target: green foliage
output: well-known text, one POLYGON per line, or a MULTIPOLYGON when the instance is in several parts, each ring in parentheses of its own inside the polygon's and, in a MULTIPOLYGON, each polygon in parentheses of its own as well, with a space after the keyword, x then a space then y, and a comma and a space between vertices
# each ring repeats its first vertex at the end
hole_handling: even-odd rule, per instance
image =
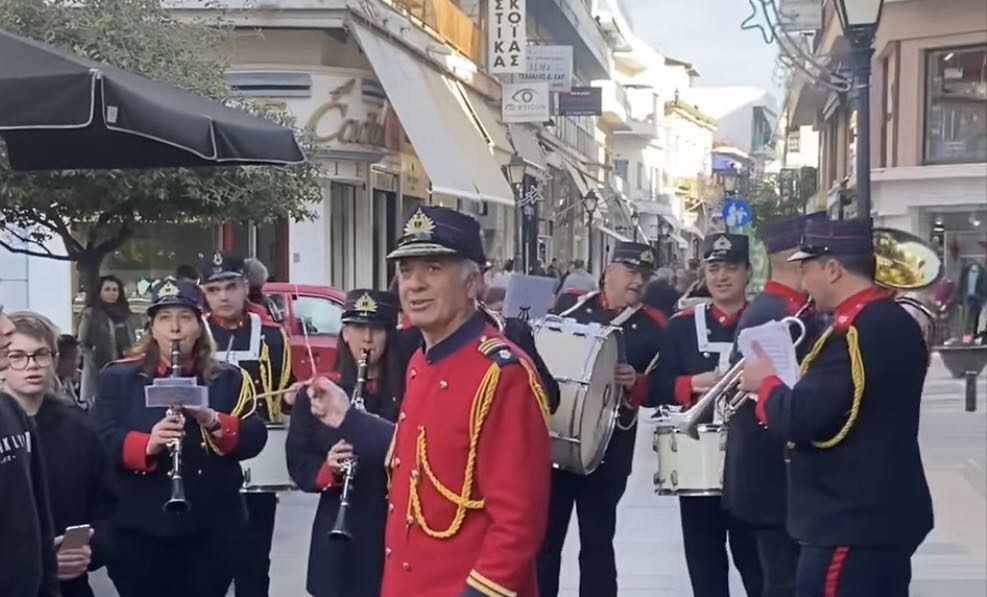
MULTIPOLYGON (((0 238, 0 245, 16 252, 78 262, 81 269, 98 269, 103 257, 123 244, 132 235, 137 224, 188 222, 212 223, 230 220, 268 222, 282 218, 307 219, 312 217, 311 205, 322 198, 316 169, 311 163, 286 168, 256 167, 17 173, 10 170, 0 141, 0 228, 19 238, 18 228, 31 231, 21 239, 38 246, 28 249, 12 247, 0 238), (61 237, 66 247, 65 255, 53 255, 39 244, 54 236, 61 237)), ((230 46, 232 28, 221 19, 191 23, 181 22, 161 7, 160 0, 0 0, 0 21, 6 29, 123 69, 131 70, 222 101, 231 101, 223 76, 227 65, 223 51, 230 46)), ((289 125, 288 115, 250 104, 239 104, 246 109, 289 125)))
POLYGON ((804 203, 796 200, 783 201, 779 193, 776 181, 769 178, 752 184, 747 197, 754 211, 754 220, 751 226, 756 230, 761 223, 777 219, 789 217, 803 213, 804 203))

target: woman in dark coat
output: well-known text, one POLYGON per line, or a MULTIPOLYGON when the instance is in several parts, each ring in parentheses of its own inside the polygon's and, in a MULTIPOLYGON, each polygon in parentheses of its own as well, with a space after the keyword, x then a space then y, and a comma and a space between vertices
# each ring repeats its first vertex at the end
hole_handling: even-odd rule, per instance
POLYGON ((122 282, 115 276, 108 275, 100 278, 97 292, 86 292, 86 306, 81 315, 78 331, 78 341, 83 354, 83 363, 80 401, 87 406, 92 402, 96 392, 98 372, 109 363, 128 355, 136 340, 137 321, 130 308, 122 282))
MULTIPOLYGON (((296 397, 286 444, 287 466, 292 479, 304 491, 322 494, 313 524, 307 576, 307 590, 315 597, 378 597, 383 569, 384 533, 387 511, 387 474, 381 463, 369 463, 359 467, 352 484, 347 524, 353 540, 343 541, 329 537, 338 515, 343 478, 339 464, 353 450, 337 430, 325 426, 312 415, 310 401, 302 390, 296 397)), ((366 380, 361 394, 367 411, 392 421, 396 421, 403 391, 404 373, 395 340, 398 312, 395 298, 391 293, 358 288, 347 294, 343 317, 342 342, 337 353, 334 381, 351 396, 356 385, 358 362, 363 351, 367 352, 366 380)))

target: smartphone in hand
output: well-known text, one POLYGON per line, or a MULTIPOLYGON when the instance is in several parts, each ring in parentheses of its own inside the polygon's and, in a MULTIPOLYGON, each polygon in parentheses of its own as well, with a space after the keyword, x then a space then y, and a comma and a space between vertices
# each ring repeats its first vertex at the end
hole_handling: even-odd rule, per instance
POLYGON ((85 524, 66 528, 61 545, 59 549, 77 549, 89 544, 90 539, 92 532, 91 525, 85 524))

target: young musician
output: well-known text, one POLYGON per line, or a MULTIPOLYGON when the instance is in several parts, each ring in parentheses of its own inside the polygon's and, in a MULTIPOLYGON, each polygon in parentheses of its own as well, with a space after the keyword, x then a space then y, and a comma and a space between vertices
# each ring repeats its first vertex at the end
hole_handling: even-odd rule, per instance
MULTIPOLYGON (((754 529, 764 583, 763 597, 795 597, 795 577, 799 545, 788 534, 785 528, 787 484, 783 441, 769 433, 756 419, 753 401, 744 402, 729 420, 722 503, 725 510, 754 529)), ((814 311, 808 306, 809 296, 801 289, 801 277, 797 264, 788 262, 788 258, 796 252, 807 221, 828 217, 823 211, 815 214, 765 222, 758 231, 769 255, 771 274, 762 292, 744 310, 737 327, 737 335, 744 329, 798 314, 805 327, 805 336, 796 350, 800 359, 806 354, 819 330, 814 311)), ((741 358, 735 349, 732 364, 741 358)), ((793 326, 793 338, 797 337, 797 328, 793 326)))
MULTIPOLYGON (((384 531, 387 515, 387 475, 380 462, 359 462, 348 499, 349 505, 345 521, 353 540, 347 542, 332 538, 330 534, 337 522, 344 479, 342 463, 353 455, 352 446, 343 439, 339 431, 326 426, 313 416, 308 395, 303 391, 298 394, 292 413, 286 448, 288 468, 293 480, 302 490, 322 494, 313 524, 306 589, 315 597, 379 597, 384 563, 384 531)), ((360 395, 367 411, 393 422, 397 420, 399 401, 403 392, 404 369, 392 341, 397 332, 397 307, 390 293, 359 288, 347 294, 342 320, 343 324, 333 379, 351 398, 357 385, 361 358, 366 363, 360 395)))
POLYGON ((478 222, 469 216, 446 208, 422 206, 406 223, 404 236, 389 257, 398 260, 401 304, 412 325, 421 331, 424 343, 408 365, 405 394, 396 424, 351 408, 348 396, 324 377, 308 385, 313 414, 351 443, 361 462, 386 462, 391 481, 385 534, 384 567, 381 597, 536 597, 537 587, 534 559, 545 530, 550 463, 547 402, 532 363, 475 310, 480 267, 485 261, 478 222))
POLYGON ((150 329, 132 357, 111 364, 100 372, 99 391, 91 413, 115 467, 119 506, 110 521, 113 557, 106 565, 121 597, 225 596, 237 563, 246 523, 240 490, 243 480, 240 461, 258 455, 268 437, 263 420, 255 413, 254 387, 247 374, 238 367, 217 360, 200 311, 201 295, 195 283, 167 278, 152 288, 152 302, 148 309, 150 329), (183 417, 172 416, 165 409, 146 407, 145 389, 156 378, 172 376, 171 352, 174 342, 179 343, 183 374, 208 387, 209 406, 183 409, 183 417), (170 442, 181 441, 181 473, 190 510, 184 513, 165 512, 163 506, 172 495, 170 442))
MULTIPOLYGON (((200 280, 208 311, 209 332, 216 343, 218 359, 243 368, 253 381, 258 400, 259 414, 269 423, 280 423, 284 392, 292 383, 290 344, 282 327, 265 323, 265 318, 257 314, 248 300, 249 283, 244 274, 244 260, 239 257, 217 253, 204 262, 200 280)), ((269 571, 278 496, 273 492, 251 490, 245 493, 248 515, 248 533, 235 583, 237 597, 267 597, 270 583, 269 571)))
POLYGON ((803 285, 819 309, 833 311, 833 324, 821 334, 802 363, 802 376, 792 389, 784 386, 764 356, 746 361, 740 387, 757 393, 756 415, 769 431, 789 443, 788 531, 801 544, 796 583, 799 597, 907 597, 911 576, 910 558, 933 527, 932 503, 919 449, 918 432, 921 397, 929 356, 920 327, 909 314, 874 283, 873 231, 869 220, 821 221, 808 222, 800 251, 790 259, 800 263, 803 285))
POLYGON ((602 291, 594 291, 586 294, 562 293, 553 311, 582 323, 610 324, 622 328, 627 362, 618 365, 614 376, 626 394, 621 414, 601 465, 587 476, 556 469, 552 470, 552 487, 548 528, 538 561, 539 573, 539 593, 541 597, 555 597, 558 593, 562 551, 574 506, 579 520, 580 542, 580 597, 617 597, 617 573, 613 543, 616 527, 617 506, 624 492, 631 470, 637 426, 636 412, 647 396, 649 375, 657 360, 660 338, 665 319, 660 312, 642 303, 645 287, 654 270, 655 260, 652 248, 642 243, 620 242, 615 247, 603 277, 602 291))
POLYGON ((55 532, 55 543, 62 597, 93 597, 86 572, 102 567, 108 545, 104 524, 116 504, 112 486, 112 471, 106 451, 85 412, 66 397, 54 393, 57 361, 61 356, 57 350, 57 330, 50 320, 39 314, 28 312, 17 312, 10 315, 15 331, 10 346, 9 367, 5 373, 4 388, 36 423, 40 442, 44 445, 45 468, 55 532), (96 531, 84 546, 64 546, 62 542, 66 528, 79 525, 89 525, 96 531))
MULTIPOLYGON (((748 237, 741 235, 720 233, 707 236, 704 241, 704 281, 711 298, 711 304, 701 303, 681 310, 669 320, 662 338, 661 357, 652 383, 650 404, 677 404, 685 408, 691 407, 698 396, 709 390, 728 369, 738 321, 746 305, 746 288, 751 276, 748 237)), ((680 496, 680 513, 686 559, 694 597, 729 597, 727 542, 735 566, 740 573, 748 596, 760 596, 763 584, 754 538, 750 527, 723 511, 720 496, 680 496)))

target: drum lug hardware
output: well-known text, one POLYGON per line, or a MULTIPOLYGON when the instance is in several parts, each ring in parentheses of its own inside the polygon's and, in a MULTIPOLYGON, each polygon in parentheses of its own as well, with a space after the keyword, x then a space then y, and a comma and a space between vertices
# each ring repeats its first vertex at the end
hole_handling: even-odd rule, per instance
POLYGON ((677 487, 678 485, 677 475, 677 471, 672 471, 670 474, 670 480, 673 487, 677 487))
POLYGON ((677 452, 677 435, 673 434, 670 441, 670 445, 672 452, 677 452))

